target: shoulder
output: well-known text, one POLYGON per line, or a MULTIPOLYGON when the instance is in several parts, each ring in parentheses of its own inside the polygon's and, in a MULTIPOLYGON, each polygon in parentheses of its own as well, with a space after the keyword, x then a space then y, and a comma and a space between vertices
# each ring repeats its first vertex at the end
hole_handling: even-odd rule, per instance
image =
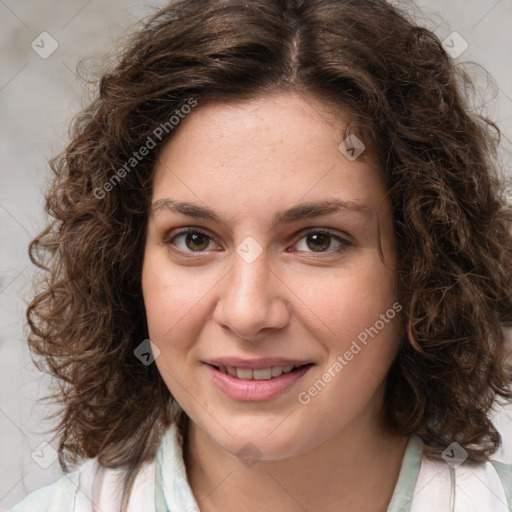
POLYGON ((460 464, 449 464, 443 460, 433 459, 423 455, 420 470, 416 484, 411 512, 421 512, 435 510, 444 510, 456 512, 510 512, 512 508, 512 465, 506 464, 492 460, 484 463, 465 461, 460 464), (452 508, 447 508, 447 504, 452 504, 452 508))
POLYGON ((7 512, 56 512, 60 510, 64 512, 73 510, 74 500, 77 488, 79 484, 80 470, 64 475, 58 480, 51 484, 35 490, 7 512))
MULTIPOLYGON (((121 487, 124 471, 105 468, 96 458, 85 461, 76 471, 64 475, 54 483, 36 490, 7 512, 92 512, 98 508, 105 512, 117 512, 122 498, 121 487)), ((136 477, 132 494, 127 512, 136 512, 142 510, 153 512, 147 505, 154 502, 155 465, 154 460, 145 463, 136 477)))

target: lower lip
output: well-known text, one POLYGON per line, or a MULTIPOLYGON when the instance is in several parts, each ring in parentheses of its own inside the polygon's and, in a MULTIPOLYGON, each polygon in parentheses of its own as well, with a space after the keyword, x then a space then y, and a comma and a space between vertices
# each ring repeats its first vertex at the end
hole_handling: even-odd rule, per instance
POLYGON ((310 369, 312 365, 308 365, 288 373, 284 373, 280 376, 265 380, 258 380, 240 379, 224 373, 212 366, 207 364, 207 367, 212 377, 213 381, 229 398, 240 401, 259 401, 272 399, 280 394, 295 383, 310 369))

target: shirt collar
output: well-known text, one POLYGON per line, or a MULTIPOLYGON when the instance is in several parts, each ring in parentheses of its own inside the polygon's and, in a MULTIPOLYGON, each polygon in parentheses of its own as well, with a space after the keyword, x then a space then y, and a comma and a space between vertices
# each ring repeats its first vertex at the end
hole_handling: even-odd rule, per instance
MULTIPOLYGON (((156 456, 156 512, 167 512, 177 510, 189 512, 198 512, 199 508, 188 482, 183 454, 183 446, 184 432, 187 422, 185 421, 178 424, 174 422, 165 433, 156 456)), ((420 468, 423 451, 423 441, 416 435, 410 435, 404 455, 398 479, 387 512, 410 512, 414 491, 420 468)))

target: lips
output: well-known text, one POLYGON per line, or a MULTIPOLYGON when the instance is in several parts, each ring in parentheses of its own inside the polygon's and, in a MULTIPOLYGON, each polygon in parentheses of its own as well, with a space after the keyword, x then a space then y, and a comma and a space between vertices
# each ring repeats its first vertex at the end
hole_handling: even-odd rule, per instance
MULTIPOLYGON (((303 364, 285 373, 281 373, 279 376, 268 378, 258 378, 258 376, 268 376, 268 367, 255 369, 245 368, 237 368, 237 372, 241 372, 242 377, 251 375, 251 378, 240 378, 229 374, 220 370, 220 367, 210 364, 204 365, 214 385, 227 397, 237 401, 253 402, 273 399, 282 395, 293 387, 314 365, 312 362, 308 364, 303 364), (266 372, 266 375, 261 374, 256 372, 266 372), (254 378, 255 371, 257 378, 254 378)), ((270 367, 270 371, 276 367, 270 367)))

